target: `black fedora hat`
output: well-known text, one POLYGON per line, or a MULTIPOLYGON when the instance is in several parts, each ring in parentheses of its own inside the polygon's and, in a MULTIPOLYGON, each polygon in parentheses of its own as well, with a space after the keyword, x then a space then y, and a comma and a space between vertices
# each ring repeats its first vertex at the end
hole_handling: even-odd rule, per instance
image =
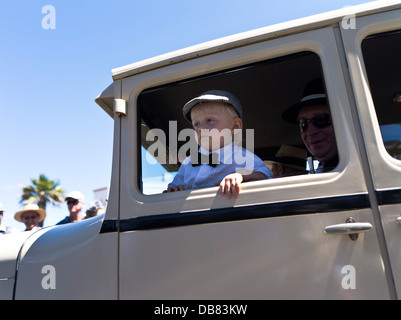
POLYGON ((307 106, 322 104, 328 104, 323 82, 322 78, 317 78, 306 84, 304 91, 303 96, 299 103, 291 106, 283 112, 282 117, 284 121, 292 123, 296 123, 298 117, 299 111, 303 108, 307 106))

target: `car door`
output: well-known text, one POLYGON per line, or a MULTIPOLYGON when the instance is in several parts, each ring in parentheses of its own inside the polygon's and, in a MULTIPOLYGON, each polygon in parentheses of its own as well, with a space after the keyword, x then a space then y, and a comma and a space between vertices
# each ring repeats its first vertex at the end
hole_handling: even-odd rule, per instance
MULTIPOLYGON (((365 166, 354 126, 355 115, 351 112, 348 93, 344 81, 345 62, 341 60, 335 28, 328 26, 316 30, 304 31, 281 37, 267 31, 264 40, 250 41, 256 35, 251 33, 190 49, 182 56, 174 54, 133 66, 113 75, 121 84, 121 99, 127 101, 127 114, 121 118, 121 128, 119 234, 120 261, 119 286, 121 299, 299 299, 388 298, 392 295, 388 283, 388 268, 383 262, 380 229, 371 206, 365 166), (213 187, 169 193, 144 191, 153 176, 145 179, 145 167, 152 164, 145 161, 147 124, 151 123, 153 128, 168 128, 166 119, 180 119, 182 104, 193 94, 211 86, 224 85, 246 100, 249 110, 244 109, 253 124, 260 127, 254 131, 255 144, 262 144, 266 141, 300 142, 298 128, 283 123, 281 134, 262 135, 281 122, 279 103, 290 103, 296 91, 300 94, 307 79, 313 76, 323 76, 329 101, 340 161, 334 170, 320 174, 308 174, 243 183, 238 199, 228 200, 218 195, 218 187, 213 187), (351 239, 344 223, 358 227, 362 223, 371 227, 351 239), (304 69, 309 65, 298 62, 318 57, 319 64, 312 70, 304 69)), ((166 187, 170 170, 159 177, 166 187)))
POLYGON ((401 102, 400 98, 401 90, 400 80, 401 32, 401 9, 362 17, 355 18, 355 28, 341 31, 350 68, 352 83, 363 133, 372 182, 377 196, 377 204, 380 214, 380 222, 384 227, 383 245, 388 251, 391 264, 392 276, 396 285, 398 297, 400 296, 401 284, 401 254, 398 246, 401 241, 401 233, 399 219, 401 212, 401 160, 399 147, 401 139, 399 127, 401 123, 401 102))

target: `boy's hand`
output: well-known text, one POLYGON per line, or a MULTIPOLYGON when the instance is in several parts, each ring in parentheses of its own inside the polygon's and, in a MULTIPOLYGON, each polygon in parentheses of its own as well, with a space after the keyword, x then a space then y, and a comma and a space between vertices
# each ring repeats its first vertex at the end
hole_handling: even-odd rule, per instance
POLYGON ((215 183, 215 185, 219 185, 221 194, 222 196, 226 195, 227 199, 231 199, 231 195, 233 198, 237 198, 240 191, 240 185, 243 181, 244 179, 241 173, 233 173, 228 175, 219 183, 215 183))
POLYGON ((163 191, 163 193, 165 193, 179 191, 185 190, 183 186, 184 185, 177 185, 179 186, 174 185, 173 186, 168 188, 168 189, 163 191))

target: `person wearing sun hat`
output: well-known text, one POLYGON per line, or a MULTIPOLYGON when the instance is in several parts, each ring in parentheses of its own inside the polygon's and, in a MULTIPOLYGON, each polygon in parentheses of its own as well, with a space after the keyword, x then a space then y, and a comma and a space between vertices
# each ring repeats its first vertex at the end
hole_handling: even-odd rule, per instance
POLYGON ((86 215, 84 219, 87 219, 101 214, 105 212, 104 206, 100 200, 95 200, 90 203, 89 207, 86 212, 86 215))
POLYGON ((34 231, 39 229, 41 228, 37 226, 39 222, 40 222, 44 220, 46 216, 46 212, 45 210, 40 208, 37 204, 33 204, 29 203, 24 206, 22 210, 16 213, 14 217, 17 221, 24 223, 26 227, 25 231, 34 231))
POLYGON ((296 147, 289 145, 281 145, 273 157, 269 157, 271 159, 263 161, 266 165, 272 172, 275 178, 309 173, 306 169, 307 153, 306 149, 296 147))
POLYGON ((72 191, 66 196, 65 200, 69 211, 69 215, 64 218, 64 219, 60 221, 55 225, 60 225, 69 223, 73 222, 77 222, 82 220, 82 215, 81 211, 84 206, 85 202, 85 198, 83 194, 81 192, 77 191, 72 191))
POLYGON ((338 152, 330 112, 329 106, 322 78, 316 78, 309 82, 305 87, 303 95, 300 101, 296 104, 291 106, 283 112, 282 119, 288 123, 298 124, 300 131, 301 137, 306 147, 312 156, 319 161, 319 166, 315 173, 327 172, 334 169, 338 163, 338 152))

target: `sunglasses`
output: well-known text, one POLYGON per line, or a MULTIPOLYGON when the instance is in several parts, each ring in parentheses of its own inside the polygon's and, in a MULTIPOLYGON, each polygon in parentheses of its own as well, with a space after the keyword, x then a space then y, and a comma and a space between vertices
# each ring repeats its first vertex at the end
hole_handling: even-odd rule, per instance
POLYGON ((317 115, 310 119, 306 119, 302 118, 298 119, 297 123, 301 131, 306 131, 309 125, 309 123, 312 123, 315 128, 324 128, 330 126, 332 123, 330 116, 331 115, 324 113, 326 114, 321 114, 317 115))
POLYGON ((78 204, 79 200, 75 199, 71 200, 69 200, 67 201, 67 205, 73 204, 74 205, 78 204))
POLYGON ((23 215, 22 218, 22 220, 28 220, 33 219, 31 220, 38 219, 39 217, 38 215, 34 215, 30 216, 23 215))

